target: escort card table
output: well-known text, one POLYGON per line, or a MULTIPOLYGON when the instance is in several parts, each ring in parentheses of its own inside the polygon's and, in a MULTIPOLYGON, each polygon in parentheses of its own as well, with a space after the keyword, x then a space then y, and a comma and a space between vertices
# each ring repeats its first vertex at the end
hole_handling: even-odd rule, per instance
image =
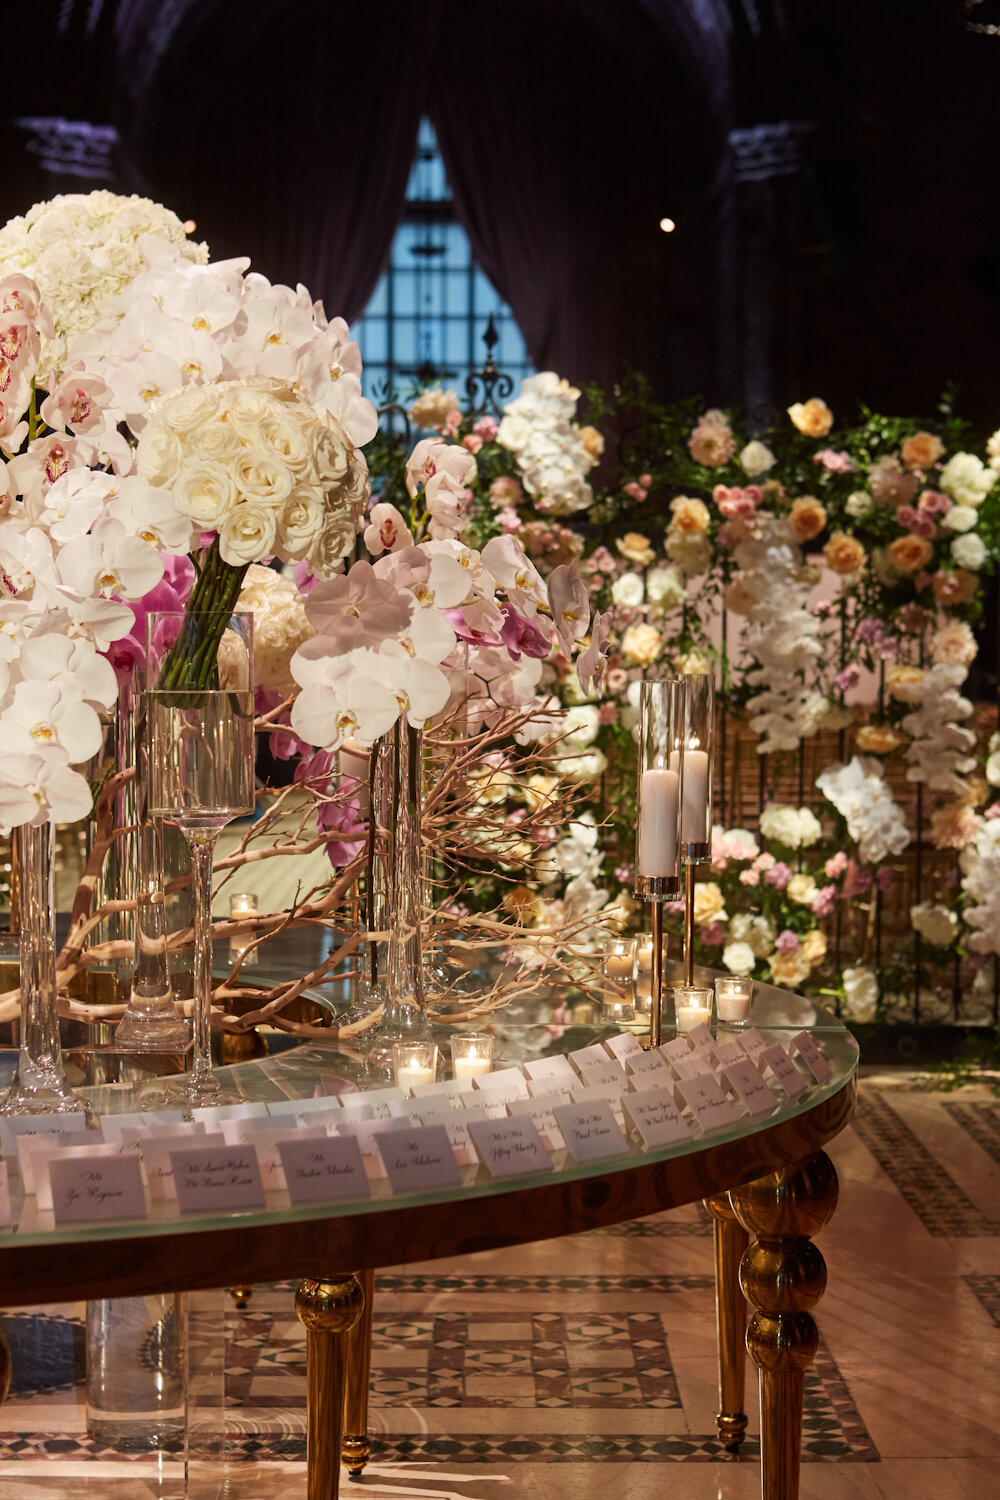
MULTIPOLYGON (((451 1184, 393 1191, 384 1175, 370 1181, 370 1197, 293 1205, 286 1190, 268 1190, 264 1206, 240 1212, 213 1207, 181 1214, 176 1199, 149 1199, 146 1218, 98 1223, 60 1223, 25 1192, 13 1158, 10 1179, 11 1228, 0 1228, 0 1307, 242 1285, 298 1278, 296 1309, 308 1333, 308 1500, 336 1500, 342 1451, 352 1473, 360 1473, 367 1457, 367 1389, 373 1272, 383 1267, 510 1246, 593 1229, 704 1200, 714 1220, 720 1365, 719 1437, 734 1449, 744 1437, 744 1342, 759 1370, 763 1500, 796 1500, 805 1371, 818 1347, 812 1311, 825 1289, 826 1267, 812 1239, 833 1214, 838 1194, 835 1170, 821 1148, 848 1124, 854 1110, 858 1053, 854 1039, 833 1016, 800 997, 759 985, 752 1018, 765 1046, 779 1045, 786 1060, 793 1037, 805 1029, 821 1054, 818 1083, 804 1051, 794 1052, 797 1081, 781 1088, 777 1072, 764 1072, 773 1098, 755 1113, 739 1112, 736 1068, 723 1124, 708 1110, 703 1131, 685 1123, 682 1138, 657 1146, 655 1129, 675 1134, 673 1103, 659 1112, 648 1107, 655 1095, 608 1088, 600 1065, 591 1118, 615 1121, 605 1104, 636 1129, 608 1156, 586 1161, 587 1147, 576 1141, 581 1160, 564 1151, 524 1176, 491 1176, 485 1165, 459 1165, 451 1184)), ((222 1085, 248 1102, 278 1106, 281 1123, 295 1121, 288 1102, 330 1096, 364 1083, 363 1063, 350 1048, 310 1041, 274 1056, 220 1070, 222 1085)), ((615 1035, 608 1027, 573 1025, 556 1037, 542 1025, 535 1001, 493 1018, 501 1069, 577 1052, 615 1035)), ((88 1089, 97 1118, 141 1110, 158 1080, 88 1089)), ((740 1031, 721 1028, 709 1048, 723 1092, 729 1080, 716 1050, 739 1038, 740 1031)), ((579 1122, 560 1111, 560 1123, 572 1133, 579 1122)), ((434 1106, 451 1108, 446 1094, 434 1106)))

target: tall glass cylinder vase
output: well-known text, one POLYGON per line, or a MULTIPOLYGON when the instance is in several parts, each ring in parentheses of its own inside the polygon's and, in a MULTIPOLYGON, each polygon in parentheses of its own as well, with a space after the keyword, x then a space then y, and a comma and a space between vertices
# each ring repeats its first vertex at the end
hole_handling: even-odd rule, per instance
POLYGON ((386 964, 386 992, 382 1017, 373 1031, 366 1062, 370 1073, 393 1077, 392 1046, 398 1042, 430 1039, 430 1028, 424 1011, 423 968, 421 928, 423 881, 421 850, 422 734, 400 718, 391 732, 373 746, 374 786, 371 815, 378 820, 378 840, 385 853, 387 883, 388 950, 386 964))
POLYGON ((0 1114, 21 1114, 90 1112, 84 1100, 75 1094, 66 1075, 60 1041, 56 969, 54 881, 54 827, 47 821, 38 825, 23 825, 15 830, 19 900, 21 1012, 18 1062, 8 1090, 0 1102, 0 1114))

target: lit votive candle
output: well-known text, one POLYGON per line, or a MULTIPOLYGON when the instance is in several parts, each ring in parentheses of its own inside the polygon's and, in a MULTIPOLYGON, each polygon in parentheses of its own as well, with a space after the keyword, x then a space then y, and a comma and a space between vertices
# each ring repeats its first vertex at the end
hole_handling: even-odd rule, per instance
POLYGON ((711 1025, 713 991, 706 988, 686 986, 675 986, 674 991, 675 1006, 678 1032, 686 1032, 701 1024, 711 1025))
POLYGON ((739 976, 715 978, 715 990, 717 1013, 720 1023, 733 1027, 742 1027, 749 1024, 753 984, 752 979, 739 976))
POLYGON ((407 1092, 416 1086, 434 1083, 437 1071, 438 1049, 434 1043, 396 1043, 393 1048, 393 1060, 396 1085, 407 1092))
POLYGON ((481 1076, 488 1073, 492 1070, 495 1039, 490 1033, 463 1033, 450 1038, 453 1077, 457 1080, 481 1076))
POLYGON ((238 892, 230 895, 229 901, 231 918, 236 918, 257 915, 258 909, 257 898, 255 894, 247 892, 238 892))
POLYGON ((616 937, 607 939, 604 946, 603 972, 607 982, 603 1004, 606 1018, 621 1022, 634 1018, 635 938, 616 937))
POLYGON ((651 936, 645 935, 637 938, 637 965, 639 974, 651 974, 652 968, 653 945, 651 936))

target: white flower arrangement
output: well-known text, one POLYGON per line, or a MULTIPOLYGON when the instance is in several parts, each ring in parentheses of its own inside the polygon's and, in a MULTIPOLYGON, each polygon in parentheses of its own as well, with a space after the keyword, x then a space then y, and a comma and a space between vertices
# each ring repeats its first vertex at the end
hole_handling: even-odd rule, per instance
POLYGON ((981 824, 971 845, 960 852, 959 861, 962 872, 961 887, 967 900, 962 913, 964 922, 971 931, 968 941, 969 948, 976 953, 1000 955, 1000 819, 990 819, 981 824))
POLYGON ((917 933, 935 947, 950 947, 958 932, 959 922, 957 914, 948 907, 928 901, 911 907, 910 912, 911 923, 917 933))
POLYGON ((179 217, 161 205, 140 196, 123 197, 102 189, 86 194, 66 194, 32 206, 25 215, 10 219, 0 231, 0 277, 19 271, 35 281, 55 324, 40 353, 39 380, 44 387, 65 366, 67 341, 91 328, 103 316, 109 301, 135 279, 151 249, 166 250, 193 263, 207 262, 207 246, 189 240, 179 217))
POLYGON ((830 766, 816 778, 816 786, 846 820, 850 837, 858 843, 858 854, 862 863, 879 863, 890 855, 898 855, 910 842, 910 835, 901 812, 884 780, 883 766, 874 759, 854 756, 848 764, 830 766))
POLYGON ((844 1005, 844 1015, 847 1020, 862 1023, 875 1020, 880 992, 877 978, 873 970, 865 966, 845 967, 842 976, 845 994, 844 1005))
POLYGON ((767 839, 773 839, 794 850, 812 845, 822 836, 822 825, 809 808, 798 808, 784 804, 776 804, 765 808, 760 815, 760 832, 767 839))
POLYGON ((917 681, 900 683, 896 694, 914 707, 901 721, 901 726, 910 739, 905 753, 908 764, 907 780, 924 783, 930 789, 961 798, 968 792, 967 774, 975 769, 975 733, 961 724, 973 714, 973 704, 957 691, 969 673, 961 663, 940 662, 927 669, 917 681))

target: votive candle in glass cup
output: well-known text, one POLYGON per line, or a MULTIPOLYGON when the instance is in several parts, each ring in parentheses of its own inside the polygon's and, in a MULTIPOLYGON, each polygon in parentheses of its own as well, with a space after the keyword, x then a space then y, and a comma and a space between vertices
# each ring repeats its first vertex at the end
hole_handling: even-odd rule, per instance
POLYGON ((674 987, 674 994, 677 1028, 678 1032, 688 1032, 700 1024, 710 1025, 712 1016, 713 991, 706 987, 678 985, 674 987))
POLYGON ((495 1040, 494 1036, 488 1033, 465 1032, 452 1036, 450 1042, 452 1061, 452 1071, 454 1079, 465 1079, 483 1075, 492 1071, 495 1040))
POLYGON ((604 1016, 621 1022, 634 1019, 636 943, 634 938, 620 936, 606 939, 604 945, 603 971, 606 983, 603 999, 604 1016))
POLYGON ((235 919, 241 917, 258 915, 258 904, 256 895, 248 892, 238 892, 230 895, 229 901, 231 918, 235 919))
POLYGON ((716 977, 715 984, 716 1007, 719 1023, 729 1027, 743 1027, 749 1025, 753 985, 752 978, 740 976, 716 977))
POLYGON ((433 1042, 407 1042, 393 1044, 393 1062, 396 1085, 406 1092, 417 1086, 433 1083, 436 1077, 438 1057, 438 1048, 433 1042))

